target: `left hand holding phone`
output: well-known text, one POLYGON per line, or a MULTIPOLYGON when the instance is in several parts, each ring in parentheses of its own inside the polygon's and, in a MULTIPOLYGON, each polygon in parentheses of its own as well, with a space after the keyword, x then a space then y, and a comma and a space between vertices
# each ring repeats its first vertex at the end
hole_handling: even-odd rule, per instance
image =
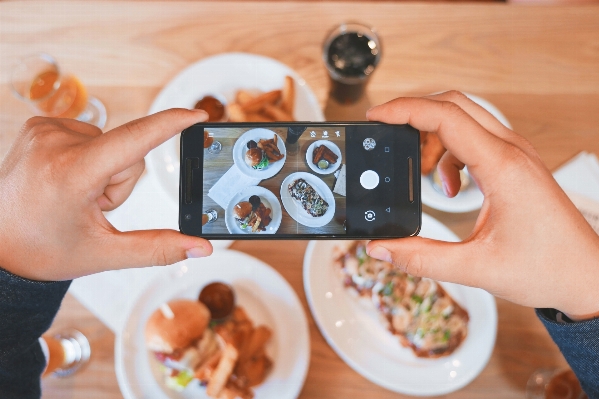
POLYGON ((33 117, 26 122, 0 166, 0 266, 14 274, 34 280, 64 280, 107 270, 171 264, 187 258, 209 256, 213 250, 209 241, 197 237, 187 236, 173 230, 118 231, 107 221, 102 212, 115 209, 127 199, 144 169, 144 156, 151 150, 189 126, 207 120, 207 114, 200 110, 171 109, 130 122, 105 133, 96 127, 76 120, 33 117))

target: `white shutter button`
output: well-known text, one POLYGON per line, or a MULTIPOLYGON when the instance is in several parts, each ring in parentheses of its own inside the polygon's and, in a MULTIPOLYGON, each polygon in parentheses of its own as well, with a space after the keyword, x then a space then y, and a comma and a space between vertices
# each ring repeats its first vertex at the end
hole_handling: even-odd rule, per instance
POLYGON ((377 187, 379 183, 379 177, 377 173, 375 171, 371 170, 366 170, 368 171, 363 172, 361 176, 360 177, 360 182, 361 184, 364 188, 369 190, 373 189, 377 187))

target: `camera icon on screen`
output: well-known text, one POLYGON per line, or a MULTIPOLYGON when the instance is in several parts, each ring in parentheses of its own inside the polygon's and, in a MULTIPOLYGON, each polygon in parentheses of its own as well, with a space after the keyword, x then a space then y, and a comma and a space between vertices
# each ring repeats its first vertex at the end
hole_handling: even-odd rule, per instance
POLYGON ((374 221, 375 219, 375 212, 371 210, 369 210, 365 212, 365 220, 368 221, 374 221))

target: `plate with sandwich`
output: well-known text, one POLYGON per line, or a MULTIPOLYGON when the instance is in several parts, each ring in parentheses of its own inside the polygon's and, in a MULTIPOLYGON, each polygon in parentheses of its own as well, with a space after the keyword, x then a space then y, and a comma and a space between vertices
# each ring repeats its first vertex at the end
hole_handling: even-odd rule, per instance
POLYGON ((256 186, 249 186, 233 196, 228 205, 225 211, 225 221, 227 228, 231 234, 273 234, 277 232, 282 220, 282 213, 279 201, 273 193, 264 187, 256 186))
MULTIPOLYGON (((446 395, 467 385, 484 369, 493 352, 497 329, 497 310, 493 296, 481 289, 412 276, 402 272, 391 264, 371 258, 366 253, 366 241, 312 241, 308 246, 304 260, 304 286, 308 303, 315 321, 326 341, 347 364, 364 377, 386 389, 407 395, 424 396, 446 395)), ((459 240, 448 228, 428 215, 423 214, 420 236, 450 242, 459 240)))
POLYGON ((286 154, 286 148, 284 142, 277 133, 271 130, 263 128, 255 128, 247 131, 240 136, 235 143, 232 151, 234 163, 242 173, 250 177, 264 180, 273 177, 282 169, 285 162, 286 154))
MULTIPOLYGON (((319 122, 325 120, 320 104, 306 81, 294 70, 277 60, 255 54, 234 52, 220 54, 202 59, 188 66, 169 81, 155 98, 148 112, 150 114, 171 108, 193 108, 199 100, 208 95, 218 98, 225 106, 229 121, 244 122, 273 121, 282 117, 274 118, 268 115, 249 113, 247 107, 256 105, 257 101, 278 90, 282 99, 289 98, 285 103, 285 115, 291 116, 291 120, 319 122), (239 110, 241 104, 247 108, 239 110)), ((178 204, 179 197, 180 147, 180 134, 153 149, 146 157, 146 164, 149 174, 157 179, 160 186, 174 204, 178 204)), ((277 114, 278 104, 267 103, 266 111, 277 114)))
POLYGON ((223 251, 206 258, 187 260, 166 268, 145 290, 133 305, 122 330, 118 331, 115 343, 115 368, 119 384, 124 398, 171 399, 197 398, 297 398, 302 388, 309 364, 310 346, 307 319, 297 296, 286 280, 271 267, 248 255, 234 251, 223 251))

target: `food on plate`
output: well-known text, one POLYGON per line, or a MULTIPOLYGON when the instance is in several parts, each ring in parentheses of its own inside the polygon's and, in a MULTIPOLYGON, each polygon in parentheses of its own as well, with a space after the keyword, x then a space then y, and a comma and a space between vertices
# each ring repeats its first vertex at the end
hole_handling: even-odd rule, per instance
POLYGON ((282 89, 274 90, 262 93, 256 94, 244 89, 237 91, 234 102, 228 104, 227 109, 230 121, 235 122, 263 122, 286 121, 294 121, 293 117, 295 94, 295 83, 292 77, 286 76, 284 80, 282 89))
POLYGON ((266 208, 260 197, 256 195, 252 195, 248 201, 242 201, 236 204, 233 208, 234 216, 241 229, 245 230, 249 228, 253 234, 259 231, 265 231, 267 226, 269 225, 272 220, 271 215, 272 210, 270 208, 266 208))
POLYGON ((262 170, 268 167, 268 165, 284 158, 284 157, 277 145, 278 137, 275 133, 273 139, 262 139, 257 143, 253 140, 248 141, 246 145, 247 149, 245 156, 245 161, 247 165, 257 170, 262 170))
POLYGON ((369 298, 382 316, 391 332, 398 337, 401 344, 406 347, 410 347, 417 357, 432 358, 449 355, 463 342, 467 335, 469 315, 435 280, 411 276, 398 270, 390 263, 370 258, 366 253, 366 241, 354 241, 345 243, 335 248, 334 263, 340 272, 345 286, 355 290, 359 295, 369 298))
POLYGON ((205 286, 201 291, 198 298, 199 302, 204 304, 209 309, 212 320, 218 320, 226 318, 232 313, 235 303, 235 296, 232 287, 227 284, 219 282, 214 282, 205 286))
POLYGON ((225 115, 225 107, 220 100, 210 95, 204 97, 197 102, 194 107, 196 109, 201 109, 207 112, 208 116, 208 122, 215 122, 223 120, 225 115))
POLYGON ((293 181, 288 187, 288 190, 291 197, 300 202, 302 206, 307 213, 314 217, 321 217, 327 212, 329 205, 316 191, 311 185, 302 178, 293 181))
POLYGON ((321 145, 314 149, 313 154, 313 163, 320 169, 327 169, 329 165, 337 163, 338 157, 331 149, 324 145, 321 145), (324 160, 325 162, 320 163, 324 160))
MULTIPOLYGON (((266 345, 272 335, 271 329, 266 326, 255 326, 242 307, 235 305, 227 318, 215 319, 211 317, 207 307, 198 301, 179 299, 168 302, 168 306, 172 311, 171 318, 166 317, 161 309, 156 310, 150 317, 146 325, 146 343, 163 369, 166 385, 170 388, 180 392, 193 382, 206 387, 206 395, 215 398, 232 398, 251 399, 254 395, 252 388, 264 381, 272 367, 272 361, 266 352, 266 345)), ((203 291, 214 284, 228 285, 220 283, 211 283, 203 291)))
POLYGON ((421 144, 421 175, 428 175, 435 169, 437 164, 446 150, 442 144, 437 134, 432 132, 421 132, 420 138, 421 144))

